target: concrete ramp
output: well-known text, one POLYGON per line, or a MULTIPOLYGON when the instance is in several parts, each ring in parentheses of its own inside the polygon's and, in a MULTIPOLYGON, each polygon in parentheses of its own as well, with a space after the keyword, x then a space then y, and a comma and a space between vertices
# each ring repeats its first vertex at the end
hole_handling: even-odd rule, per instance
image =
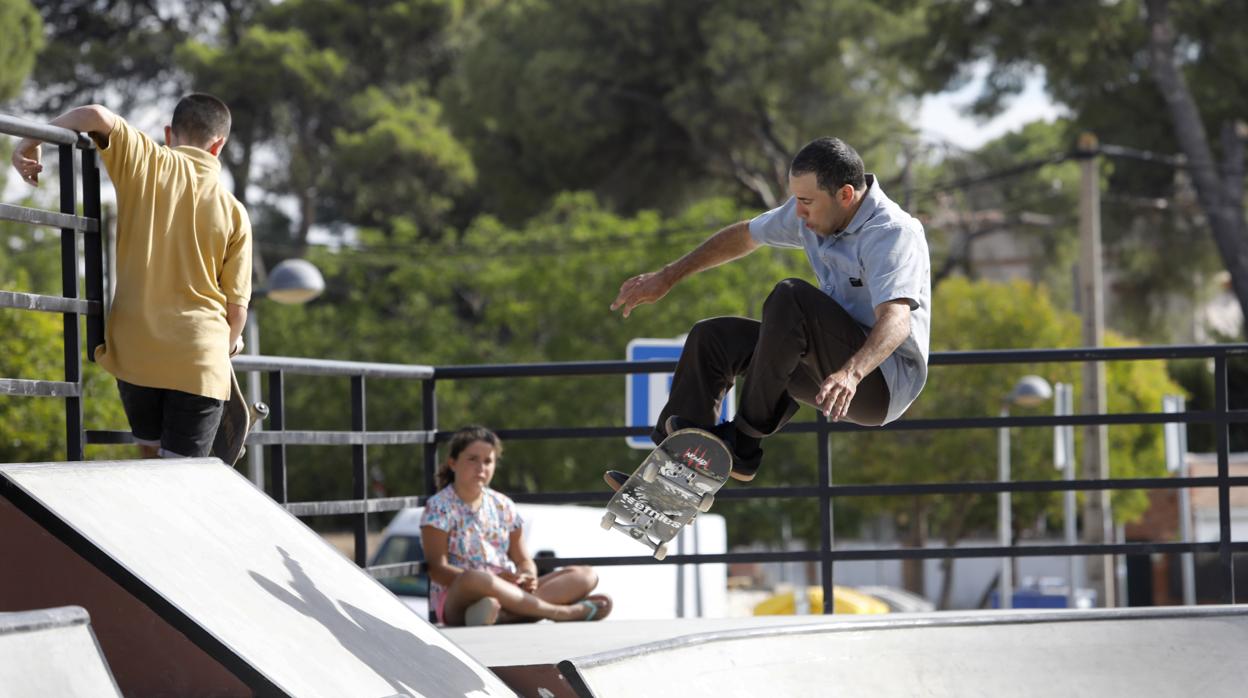
POLYGON ((120 698, 121 694, 105 661, 91 629, 86 611, 76 606, 18 613, 0 613, 0 696, 55 696, 59 698, 120 698))
POLYGON ((1007 696, 1025 698, 1059 696, 1207 697, 1242 696, 1248 683, 1248 665, 1242 658, 1248 643, 1248 606, 1159 609, 1129 609, 1102 611, 982 612, 905 615, 867 620, 828 620, 817 624, 746 628, 688 635, 561 661, 558 665, 569 687, 579 695, 600 698, 646 695, 712 696, 739 695, 782 696, 1007 696))
POLYGON ((14 573, 0 576, 0 611, 78 604, 90 611, 104 652, 125 695, 258 695, 354 697, 514 695, 506 685, 239 474, 214 459, 0 465, 0 557, 14 573))

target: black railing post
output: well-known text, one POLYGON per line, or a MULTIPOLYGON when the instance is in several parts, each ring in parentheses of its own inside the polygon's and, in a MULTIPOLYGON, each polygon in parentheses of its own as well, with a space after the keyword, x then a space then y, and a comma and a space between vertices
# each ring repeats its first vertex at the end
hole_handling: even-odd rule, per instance
POLYGON ((1231 521, 1229 475, 1229 408, 1227 355, 1221 354, 1214 358, 1215 376, 1215 411, 1219 420, 1214 423, 1217 457, 1219 535, 1219 556, 1222 573, 1223 588, 1221 594, 1222 603, 1235 603, 1234 559, 1231 548, 1231 521))
MULTIPOLYGON (((269 493, 274 500, 284 505, 288 502, 286 458, 285 443, 276 443, 268 446, 269 493)), ((285 427, 283 371, 276 370, 269 373, 269 403, 270 413, 268 418, 269 426, 265 431, 283 431, 285 427)))
POLYGON ((84 218, 96 220, 97 230, 84 232, 85 296, 87 300, 99 303, 99 313, 88 313, 86 318, 87 358, 93 362, 95 349, 104 343, 103 233, 103 227, 100 185, 100 173, 94 148, 83 148, 81 152, 83 211, 84 218))
MULTIPOLYGON (((422 385, 422 428, 431 435, 437 434, 436 378, 425 379, 422 385)), ((437 466, 437 444, 432 438, 424 444, 423 453, 425 493, 429 497, 436 492, 436 485, 435 474, 437 466)))
MULTIPOLYGON (((363 503, 367 503, 368 495, 367 445, 362 443, 352 445, 353 459, 353 497, 363 503)), ((351 376, 351 400, 352 432, 363 433, 366 429, 366 403, 365 380, 363 375, 351 376)), ((360 511, 354 522, 355 558, 356 564, 362 567, 367 565, 367 545, 368 511, 360 511)))
POLYGON ((817 449, 817 461, 819 465, 819 487, 821 491, 819 502, 821 529, 820 572, 823 595, 823 606, 821 614, 835 614, 832 552, 834 544, 833 505, 830 487, 832 483, 832 462, 829 441, 830 435, 826 428, 827 421, 822 413, 817 413, 816 420, 819 428, 816 432, 818 438, 817 449))
MULTIPOLYGON (((78 314, 74 312, 64 312, 63 318, 64 381, 78 385, 77 394, 67 397, 65 405, 66 421, 66 445, 68 461, 80 461, 85 458, 84 449, 85 436, 83 423, 81 345, 78 314)), ((72 228, 61 228, 61 239, 62 296, 66 298, 78 298, 78 276, 77 231, 72 228)), ((77 214, 74 148, 70 145, 59 145, 60 186, 60 212, 73 216, 77 214)))

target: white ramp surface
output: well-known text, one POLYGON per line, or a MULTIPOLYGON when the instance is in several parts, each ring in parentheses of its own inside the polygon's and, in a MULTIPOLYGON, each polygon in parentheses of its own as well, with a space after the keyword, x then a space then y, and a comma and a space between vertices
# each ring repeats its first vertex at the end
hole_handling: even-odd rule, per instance
POLYGON ((107 698, 121 695, 91 630, 87 613, 82 608, 66 607, 37 611, 14 613, 0 613, 0 696, 17 698, 23 696, 54 696, 58 698, 107 698))
POLYGON ((558 667, 578 694, 598 698, 653 695, 721 697, 725 695, 927 697, 1008 696, 1012 698, 1098 696, 1231 698, 1248 695, 1248 662, 1242 661, 1248 642, 1248 606, 1161 609, 1129 609, 1102 611, 986 612, 930 614, 701 634, 563 661, 558 667))
POLYGON ((395 696, 511 696, 509 688, 317 535, 232 469, 213 459, 0 465, 0 486, 8 499, 98 566, 261 695, 391 698, 395 696))

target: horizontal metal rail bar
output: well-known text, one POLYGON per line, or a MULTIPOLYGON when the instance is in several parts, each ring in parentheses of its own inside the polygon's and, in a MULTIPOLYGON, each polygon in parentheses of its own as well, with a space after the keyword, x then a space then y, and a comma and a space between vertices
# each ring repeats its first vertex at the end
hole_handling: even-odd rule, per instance
POLYGON ((0 395, 12 395, 32 397, 77 397, 82 394, 78 383, 69 382, 0 378, 0 395))
POLYGON ((102 315, 102 304, 98 301, 92 301, 54 296, 8 291, 0 291, 0 308, 10 308, 23 310, 59 313, 75 313, 87 315, 102 315))
POLYGON ((292 514, 299 517, 316 516, 327 516, 398 511, 406 508, 423 506, 428 497, 423 496, 404 496, 363 500, 342 500, 288 503, 284 506, 292 514))
POLYGON ((401 364, 359 362, 311 359, 295 357, 262 356, 241 354, 233 357, 232 362, 236 371, 283 371, 288 373, 306 375, 331 375, 413 379, 426 379, 434 377, 434 368, 430 366, 401 364))
POLYGON ((71 229, 81 232, 99 232, 99 223, 97 219, 81 217, 69 214, 0 203, 0 219, 33 225, 41 225, 64 229, 71 229))
POLYGON ((389 578, 407 576, 414 576, 422 574, 424 570, 424 564, 419 562, 404 562, 384 565, 370 566, 363 569, 376 579, 389 578))
POLYGON ((434 443, 435 433, 425 431, 381 431, 365 432, 343 431, 287 431, 252 431, 247 438, 247 444, 268 445, 280 444, 291 445, 393 445, 434 443))
MULTIPOLYGON (((1195 553, 1217 553, 1221 543, 1214 541, 1185 543, 1141 543, 1062 545, 984 546, 949 548, 905 548, 852 550, 837 549, 825 554, 834 562, 921 559, 998 558, 1003 557, 1058 557, 1104 555, 1133 555, 1195 553)), ((648 555, 604 557, 562 557, 541 559, 542 565, 579 565, 610 566, 648 564, 702 564, 731 563, 818 562, 824 555, 819 550, 773 551, 766 551, 713 554, 669 554, 661 562, 648 555)), ((1233 542, 1229 545, 1234 552, 1248 552, 1248 542, 1233 542)))
POLYGON ((128 444, 136 442, 132 432, 116 430, 86 430, 86 443, 93 445, 107 445, 128 444))
MULTIPOLYGON (((1069 491, 1132 490, 1214 489, 1220 486, 1220 478, 1211 477, 1140 478, 1088 480, 1017 481, 1005 482, 987 481, 977 482, 850 485, 776 487, 741 487, 722 489, 716 495, 716 501, 774 498, 796 498, 890 496, 934 495, 947 494, 988 494, 1004 492, 1024 493, 1069 491)), ((567 503, 607 501, 612 493, 605 491, 599 492, 590 491, 551 493, 513 493, 509 495, 514 501, 524 503, 567 503)), ((1227 477, 1227 487, 1248 487, 1248 476, 1227 477)))
MULTIPOLYGON (((790 422, 780 433, 787 434, 829 432, 882 431, 916 431, 920 430, 1019 427, 1049 427, 1061 425, 1086 425, 1103 424, 1114 425, 1184 423, 1190 424, 1217 423, 1248 423, 1248 410, 1232 410, 1223 415, 1214 411, 1192 411, 1176 413, 1123 413, 1096 415, 981 417, 914 419, 902 419, 880 427, 867 427, 849 423, 790 422)), ((559 438, 597 438, 650 435, 651 426, 635 427, 596 427, 522 428, 498 430, 498 435, 504 439, 525 440, 559 438)), ((449 439, 450 433, 439 432, 437 441, 449 439)))
MULTIPOLYGON (((1248 356, 1248 344, 1217 344, 1213 345, 1185 345, 1129 347, 935 352, 930 355, 929 365, 974 365, 1066 362, 1194 359, 1233 356, 1248 356)), ((475 379, 479 378, 596 375, 672 372, 677 364, 674 360, 637 362, 617 360, 609 361, 443 366, 435 368, 437 379, 475 379)))
POLYGON ((49 143, 85 147, 93 147, 92 140, 72 130, 43 123, 26 120, 0 113, 0 132, 10 135, 37 139, 49 143))

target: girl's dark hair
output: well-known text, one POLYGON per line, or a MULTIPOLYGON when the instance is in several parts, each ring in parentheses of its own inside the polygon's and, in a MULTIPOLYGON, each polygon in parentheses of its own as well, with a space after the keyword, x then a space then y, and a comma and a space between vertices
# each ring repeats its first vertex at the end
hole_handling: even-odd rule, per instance
POLYGON ((454 473, 449 466, 449 461, 457 458, 468 446, 479 441, 487 443, 494 449, 496 456, 501 457, 502 453, 502 443, 498 436, 485 427, 477 425, 469 425, 460 429, 453 434, 449 442, 448 459, 440 463, 435 473, 435 478, 438 491, 452 483, 454 479, 454 473))

